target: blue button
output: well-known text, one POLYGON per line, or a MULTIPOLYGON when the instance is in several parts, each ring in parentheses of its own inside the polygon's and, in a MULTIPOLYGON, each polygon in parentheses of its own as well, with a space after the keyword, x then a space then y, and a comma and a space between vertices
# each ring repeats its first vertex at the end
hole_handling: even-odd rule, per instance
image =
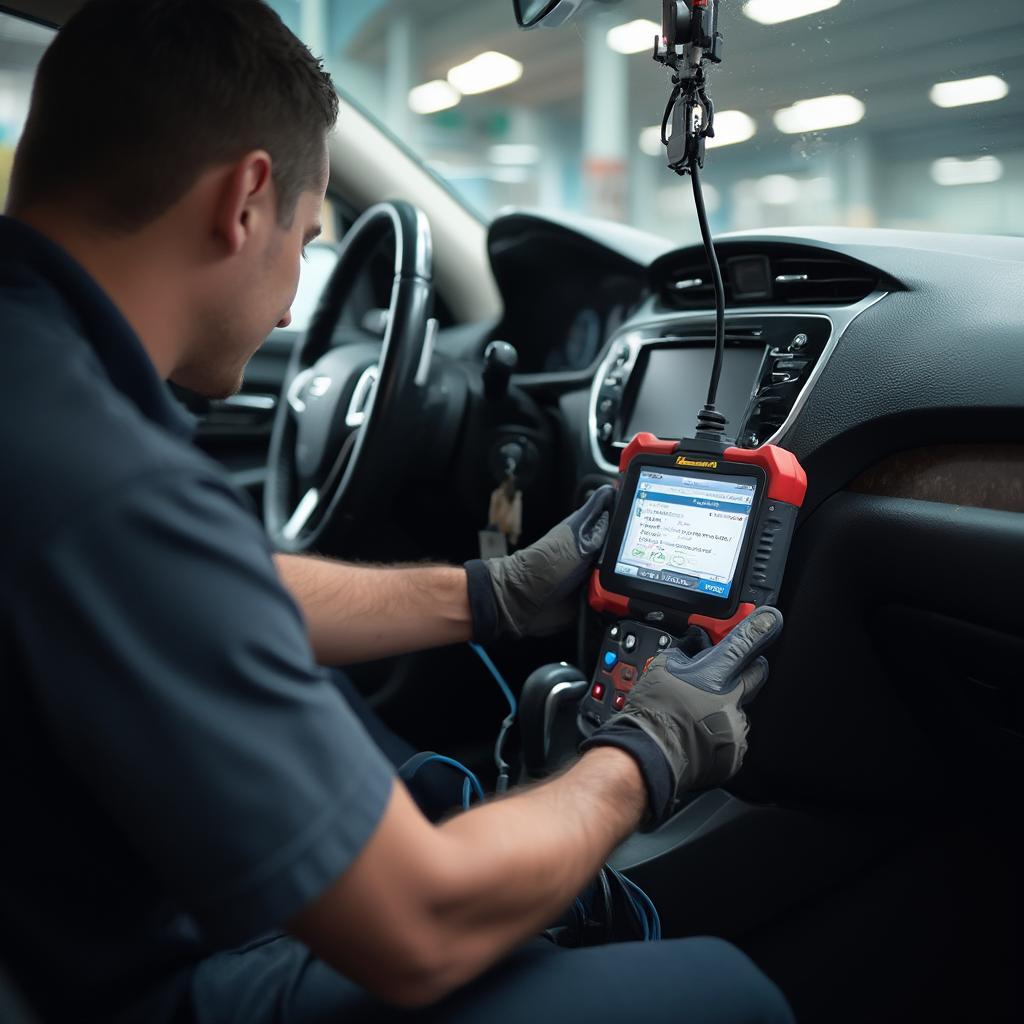
POLYGON ((611 669, 616 663, 618 659, 618 655, 612 651, 608 651, 604 655, 603 661, 606 669, 611 669))

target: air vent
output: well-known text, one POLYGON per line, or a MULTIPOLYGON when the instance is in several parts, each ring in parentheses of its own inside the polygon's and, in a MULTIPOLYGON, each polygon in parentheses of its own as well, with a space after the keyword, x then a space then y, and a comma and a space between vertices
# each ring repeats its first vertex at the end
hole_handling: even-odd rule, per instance
MULTIPOLYGON (((690 325, 680 324, 660 333, 660 339, 670 341, 706 341, 713 342, 715 337, 715 331, 713 322, 708 324, 690 325)), ((748 343, 756 343, 762 340, 765 334, 764 327, 758 324, 750 325, 731 323, 727 321, 726 326, 725 337, 727 342, 748 343)))
POLYGON ((771 259, 774 300, 779 303, 798 304, 846 305, 861 300, 873 291, 879 276, 863 265, 839 258, 795 256, 771 259))
MULTIPOLYGON (((767 243, 757 246, 722 243, 716 249, 722 267, 727 307, 795 305, 841 306, 855 303, 869 295, 880 283, 881 275, 871 267, 840 255, 809 247, 767 243)), ((673 265, 671 256, 665 258, 656 270, 662 280, 659 289, 664 306, 673 309, 709 310, 714 308, 714 293, 710 271, 698 254, 691 253, 690 260, 673 265)))
MULTIPOLYGON (((664 288, 666 304, 681 309, 703 309, 715 306, 714 291, 709 267, 705 265, 692 265, 678 269, 669 275, 664 288)), ((730 288, 726 282, 726 302, 730 299, 730 288)))

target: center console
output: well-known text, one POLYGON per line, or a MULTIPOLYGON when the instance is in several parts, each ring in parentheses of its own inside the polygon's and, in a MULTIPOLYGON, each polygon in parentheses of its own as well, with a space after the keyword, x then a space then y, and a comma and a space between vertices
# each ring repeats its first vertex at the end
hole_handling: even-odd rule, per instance
MULTIPOLYGON (((611 346, 594 379, 590 397, 590 441, 595 462, 606 472, 616 472, 621 451, 638 431, 648 431, 664 438, 678 431, 680 423, 692 421, 704 400, 713 357, 715 330, 714 320, 705 314, 640 325, 623 333, 611 346)), ((768 313, 728 315, 726 323, 726 350, 717 403, 729 422, 728 431, 739 447, 754 448, 772 441, 796 408, 819 367, 823 366, 835 334, 832 318, 820 313, 768 313)))

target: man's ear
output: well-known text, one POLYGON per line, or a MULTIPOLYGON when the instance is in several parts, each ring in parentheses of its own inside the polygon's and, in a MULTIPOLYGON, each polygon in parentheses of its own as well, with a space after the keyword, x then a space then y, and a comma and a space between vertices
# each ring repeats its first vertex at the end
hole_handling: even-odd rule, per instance
POLYGON ((213 225, 215 233, 231 255, 239 253, 258 226, 261 218, 276 217, 276 200, 273 187, 271 157, 264 150, 253 151, 236 161, 223 181, 216 203, 213 225))

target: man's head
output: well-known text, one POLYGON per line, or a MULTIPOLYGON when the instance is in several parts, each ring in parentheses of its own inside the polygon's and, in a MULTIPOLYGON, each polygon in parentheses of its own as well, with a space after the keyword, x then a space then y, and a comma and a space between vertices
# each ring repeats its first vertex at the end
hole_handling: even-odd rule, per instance
POLYGON ((180 338, 180 354, 167 369, 176 381, 213 395, 235 390, 248 357, 274 324, 286 321, 297 282, 300 249, 317 230, 327 176, 326 138, 338 114, 338 100, 329 78, 316 59, 261 0, 91 0, 63 26, 39 65, 29 115, 13 168, 9 212, 30 220, 39 209, 122 246, 181 247, 180 271, 169 285, 188 294, 190 338, 180 338))

